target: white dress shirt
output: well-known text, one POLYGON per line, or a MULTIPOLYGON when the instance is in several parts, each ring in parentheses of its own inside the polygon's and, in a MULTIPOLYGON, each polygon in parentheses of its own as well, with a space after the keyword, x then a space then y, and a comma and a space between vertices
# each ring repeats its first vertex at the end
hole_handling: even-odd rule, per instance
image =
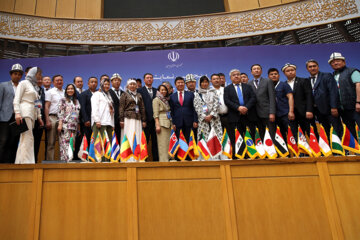
POLYGON ((287 80, 287 82, 293 91, 295 79, 296 78, 289 80, 287 80))
POLYGON ((59 90, 59 89, 55 87, 45 92, 45 100, 46 102, 50 102, 49 114, 55 114, 57 115, 60 102, 61 99, 64 98, 64 91, 63 89, 59 90))
POLYGON ((220 87, 219 89, 215 89, 215 91, 217 95, 219 98, 220 107, 219 108, 219 114, 226 114, 228 111, 228 107, 225 105, 224 100, 224 87, 220 87))

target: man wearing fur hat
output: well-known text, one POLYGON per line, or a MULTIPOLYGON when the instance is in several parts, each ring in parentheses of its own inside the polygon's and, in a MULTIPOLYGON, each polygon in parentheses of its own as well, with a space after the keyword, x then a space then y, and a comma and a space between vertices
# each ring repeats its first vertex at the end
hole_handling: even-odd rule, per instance
POLYGON ((19 64, 14 64, 10 71, 11 80, 0 84, 0 139, 0 163, 14 163, 18 146, 19 136, 12 133, 9 124, 15 121, 15 116, 13 106, 13 102, 16 90, 20 80, 23 75, 23 67, 19 64))
POLYGON ((306 132, 309 137, 310 135, 310 125, 313 121, 313 101, 312 88, 310 83, 307 79, 298 77, 296 75, 296 69, 297 67, 293 64, 288 63, 283 66, 282 70, 284 74, 287 78, 287 82, 290 86, 293 92, 294 102, 294 106, 295 120, 290 122, 291 129, 294 136, 297 136, 298 130, 298 126, 299 124, 303 132, 306 132))
POLYGON ((345 57, 343 57, 341 53, 334 52, 332 53, 328 62, 334 70, 333 74, 336 81, 339 92, 340 98, 340 103, 339 114, 343 121, 349 129, 354 136, 356 137, 355 122, 360 126, 360 71, 355 68, 347 67, 346 64, 345 57))

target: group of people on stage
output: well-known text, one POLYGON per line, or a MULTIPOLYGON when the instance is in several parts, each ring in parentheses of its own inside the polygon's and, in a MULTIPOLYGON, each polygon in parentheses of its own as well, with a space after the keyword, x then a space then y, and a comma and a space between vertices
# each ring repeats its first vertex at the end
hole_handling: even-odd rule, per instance
MULTIPOLYGON (((268 69, 267 77, 263 76, 263 70, 260 64, 251 65, 252 80, 238 69, 232 69, 229 73, 231 84, 226 85, 225 74, 212 74, 210 78, 203 76, 198 80, 190 73, 184 78, 180 76, 174 79, 175 90, 170 82, 162 82, 157 88, 153 88, 153 74, 145 73, 143 80, 145 86, 141 86, 141 79, 127 79, 125 91, 120 86, 123 78, 116 72, 110 77, 105 74, 100 77, 89 77, 87 90, 83 90, 83 79, 77 75, 72 83, 63 88, 63 76, 43 77, 41 68, 32 67, 25 70, 25 80, 20 81, 24 74, 21 64, 14 64, 10 71, 11 81, 0 83, 0 154, 2 163, 36 163, 41 137, 45 128, 45 160, 54 160, 55 141, 58 137, 60 148, 60 161, 69 162, 68 148, 71 136, 75 136, 75 159, 84 135, 88 141, 99 132, 112 137, 114 131, 118 144, 126 136, 131 146, 135 135, 139 144, 143 130, 148 142, 152 141, 149 153, 154 161, 169 161, 169 143, 172 129, 179 139, 180 131, 188 142, 192 131, 196 140, 202 138, 208 139, 210 132, 214 131, 220 141, 226 128, 232 146, 233 156, 235 156, 235 128, 243 137, 248 128, 253 140, 257 130, 263 140, 267 128, 271 138, 275 138, 278 125, 285 142, 289 126, 294 136, 298 135, 298 125, 309 137, 311 125, 316 129, 316 121, 322 124, 329 139, 331 126, 342 137, 344 123, 353 136, 357 136, 356 125, 360 125, 360 73, 358 69, 346 66, 345 58, 341 53, 333 52, 328 62, 335 71, 331 73, 320 72, 318 61, 312 59, 304 63, 310 76, 304 79, 296 75, 297 66, 287 63, 280 69, 287 81, 280 81, 280 70, 275 68, 268 69)), ((314 131, 318 139, 318 131, 314 131)))

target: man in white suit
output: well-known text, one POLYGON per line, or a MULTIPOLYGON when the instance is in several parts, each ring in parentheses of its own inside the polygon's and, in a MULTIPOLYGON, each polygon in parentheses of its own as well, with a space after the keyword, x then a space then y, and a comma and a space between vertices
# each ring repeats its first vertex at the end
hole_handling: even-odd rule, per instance
POLYGON ((9 124, 15 121, 15 118, 13 106, 13 101, 18 84, 21 79, 23 75, 23 67, 19 64, 14 64, 10 71, 11 80, 0 84, 0 147, 0 163, 14 163, 16 155, 19 138, 19 135, 13 133, 10 129, 9 124))

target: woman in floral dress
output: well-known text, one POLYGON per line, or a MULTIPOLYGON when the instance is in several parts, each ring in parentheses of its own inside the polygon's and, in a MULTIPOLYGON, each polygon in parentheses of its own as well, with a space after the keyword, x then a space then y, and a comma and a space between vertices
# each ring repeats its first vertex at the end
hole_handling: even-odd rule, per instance
MULTIPOLYGON (((65 89, 65 97, 61 101, 59 106, 58 117, 59 121, 58 128, 59 135, 60 155, 60 160, 63 161, 68 162, 72 160, 69 157, 68 151, 71 134, 72 134, 75 141, 75 136, 79 127, 79 119, 80 105, 76 95, 76 87, 72 84, 68 84, 65 89)), ((74 146, 76 145, 74 141, 74 146)))
POLYGON ((210 89, 210 84, 209 80, 206 76, 202 76, 199 81, 199 88, 198 92, 195 92, 194 105, 195 110, 198 116, 198 126, 197 135, 199 140, 202 132, 206 140, 210 133, 210 131, 213 127, 220 142, 222 138, 222 130, 219 113, 219 99, 214 89, 210 89))

